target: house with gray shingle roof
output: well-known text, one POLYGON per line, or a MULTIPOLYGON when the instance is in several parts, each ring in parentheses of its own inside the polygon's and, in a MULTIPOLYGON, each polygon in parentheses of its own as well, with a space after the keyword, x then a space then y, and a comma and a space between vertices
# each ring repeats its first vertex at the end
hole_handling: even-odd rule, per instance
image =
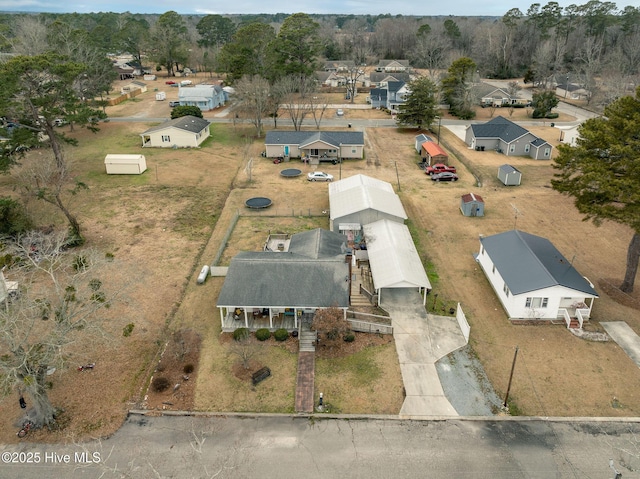
POLYGON ((346 236, 321 229, 316 229, 292 235, 288 249, 284 251, 240 252, 231 261, 217 303, 220 312, 223 330, 232 330, 238 327, 246 327, 252 330, 265 327, 273 330, 284 325, 283 320, 286 316, 293 318, 288 329, 297 329, 299 320, 305 314, 313 314, 316 309, 332 307, 342 309, 346 319, 346 311, 349 305, 351 251, 346 245, 346 236))
POLYGON ((265 136, 265 151, 266 157, 273 158, 281 157, 298 158, 307 158, 311 161, 325 160, 337 162, 343 159, 362 159, 364 154, 364 132, 352 131, 297 131, 269 130, 265 136))
POLYGON ((501 116, 499 116, 483 124, 472 124, 467 127, 465 135, 465 142, 474 150, 494 150, 509 156, 528 156, 534 159, 551 159, 552 146, 544 140, 534 135, 524 128, 501 116))
POLYGON ((508 315, 511 320, 564 320, 568 327, 581 327, 583 322, 590 317, 594 299, 598 297, 593 284, 576 270, 570 261, 563 256, 548 239, 517 230, 513 230, 486 237, 480 237, 480 250, 476 258, 508 315))
POLYGON ((150 128, 141 134, 143 147, 182 148, 186 148, 199 147, 202 142, 210 136, 210 122, 204 119, 192 116, 185 116, 170 120, 150 128))
POLYGON ((208 111, 223 106, 227 100, 227 92, 219 85, 200 84, 189 87, 179 87, 178 99, 181 106, 196 106, 202 111, 208 111))

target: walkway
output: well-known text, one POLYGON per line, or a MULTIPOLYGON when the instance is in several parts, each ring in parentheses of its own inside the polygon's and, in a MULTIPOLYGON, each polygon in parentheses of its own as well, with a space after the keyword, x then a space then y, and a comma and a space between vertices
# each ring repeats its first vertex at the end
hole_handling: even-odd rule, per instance
POLYGON ((622 321, 614 321, 610 322, 600 322, 609 336, 617 343, 630 358, 632 360, 640 367, 640 338, 626 322, 622 321))
POLYGON ((399 415, 402 418, 416 418, 428 416, 459 416, 445 395, 435 365, 439 359, 464 346, 466 342, 460 330, 456 319, 452 317, 433 316, 427 313, 422 303, 422 296, 414 289, 397 288, 399 289, 385 289, 382 295, 383 307, 391 316, 395 339, 406 396, 399 415))
POLYGON ((312 413, 314 408, 315 365, 315 344, 317 336, 316 332, 310 329, 310 318, 303 317, 301 321, 300 326, 299 349, 295 397, 295 411, 298 413, 312 413))

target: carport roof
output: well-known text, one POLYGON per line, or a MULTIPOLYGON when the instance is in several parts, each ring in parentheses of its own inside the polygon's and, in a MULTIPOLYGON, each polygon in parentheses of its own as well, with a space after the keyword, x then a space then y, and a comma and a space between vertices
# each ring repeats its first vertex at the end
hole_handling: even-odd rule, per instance
POLYGON ((424 287, 431 290, 431 286, 409 231, 406 225, 387 220, 381 220, 376 222, 365 225, 364 230, 371 270, 375 289, 390 288, 424 287))

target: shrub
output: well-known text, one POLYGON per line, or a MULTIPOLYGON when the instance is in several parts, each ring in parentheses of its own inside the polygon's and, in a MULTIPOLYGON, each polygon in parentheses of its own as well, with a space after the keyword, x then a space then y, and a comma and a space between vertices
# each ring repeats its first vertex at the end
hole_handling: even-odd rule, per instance
POLYGON ((170 382, 168 378, 164 377, 158 377, 153 379, 152 383, 152 387, 153 391, 157 392, 161 392, 164 391, 169 388, 170 384, 170 382))
POLYGON ((559 117, 559 114, 556 112, 549 112, 551 113, 547 113, 546 118, 549 119, 555 119, 559 117))
POLYGON ((183 368, 183 372, 186 374, 190 374, 194 371, 194 367, 193 364, 186 364, 183 368))
POLYGON ((258 329, 255 333, 256 338, 260 341, 264 341, 269 339, 271 336, 271 332, 266 328, 260 328, 262 329, 258 329))
POLYGON ((237 341, 242 341, 248 338, 249 336, 249 329, 247 328, 239 328, 235 330, 234 329, 233 336, 234 340, 237 341))
POLYGON ((289 336, 289 334, 287 330, 283 328, 279 328, 281 329, 277 329, 274 333, 274 338, 278 341, 285 341, 289 336))
POLYGON ((343 336, 343 340, 346 342, 353 342, 355 339, 355 334, 352 332, 348 332, 343 336))
POLYGON ((134 328, 134 324, 132 323, 128 323, 123 329, 123 335, 124 337, 128 337, 131 335, 134 328))

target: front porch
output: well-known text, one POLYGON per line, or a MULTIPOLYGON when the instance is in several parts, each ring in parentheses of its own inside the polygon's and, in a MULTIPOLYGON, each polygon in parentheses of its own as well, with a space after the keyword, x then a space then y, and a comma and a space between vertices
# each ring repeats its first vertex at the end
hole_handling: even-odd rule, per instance
POLYGON ((299 319, 304 315, 301 309, 297 314, 295 311, 274 312, 268 308, 241 308, 231 309, 225 312, 221 309, 222 332, 232 332, 237 329, 242 327, 247 328, 251 331, 255 331, 262 328, 266 328, 272 331, 283 328, 290 332, 298 330, 299 319))

